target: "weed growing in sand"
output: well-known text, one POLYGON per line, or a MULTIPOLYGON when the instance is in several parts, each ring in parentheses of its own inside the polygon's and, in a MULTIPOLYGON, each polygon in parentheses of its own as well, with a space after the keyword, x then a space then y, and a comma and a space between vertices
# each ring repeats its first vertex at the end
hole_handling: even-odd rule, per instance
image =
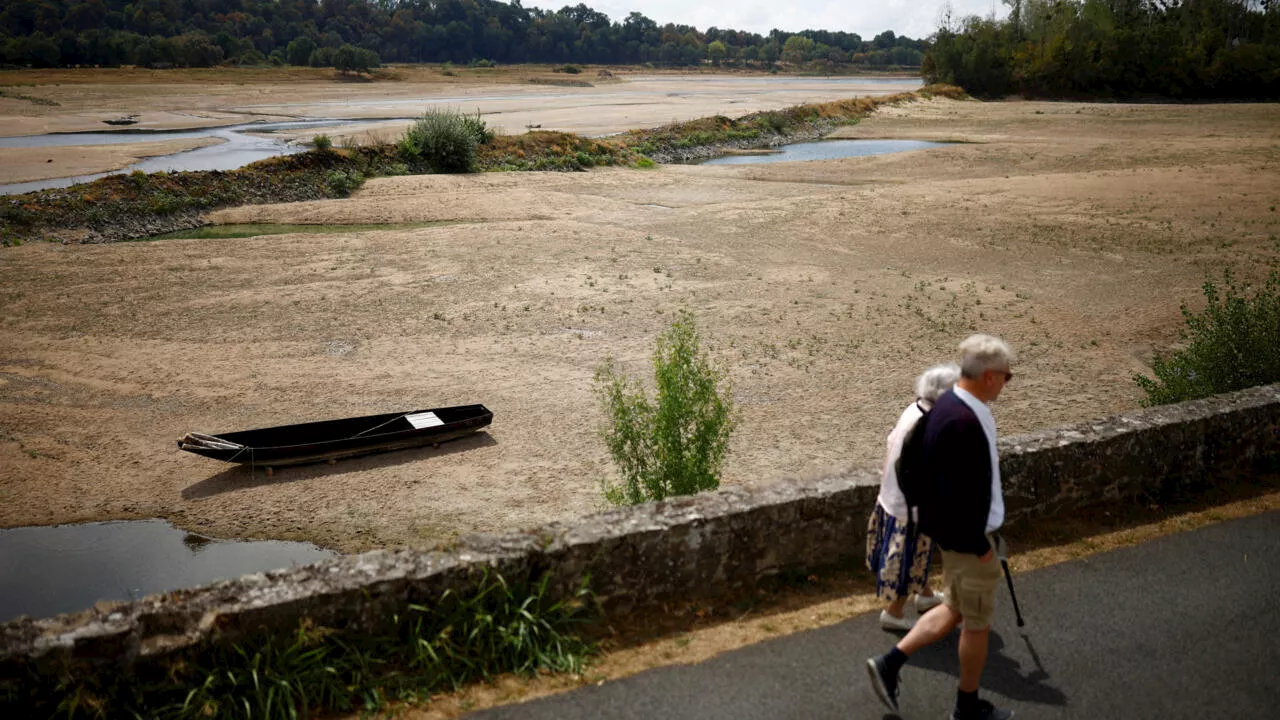
POLYGON ((304 620, 293 633, 255 637, 190 658, 176 659, 129 680, 115 679, 108 687, 70 679, 56 686, 3 688, 19 716, 109 717, 202 718, 295 718, 330 712, 377 711, 393 700, 413 701, 504 673, 534 674, 543 671, 580 673, 594 647, 578 634, 594 601, 585 580, 565 600, 551 601, 547 575, 537 582, 509 583, 499 574, 486 572, 469 593, 444 592, 432 606, 410 605, 408 614, 392 619, 382 634, 325 628, 304 620))
POLYGON ((630 505, 718 488, 719 473, 735 423, 730 389, 725 385, 725 371, 714 366, 702 346, 693 314, 682 309, 670 327, 659 336, 653 358, 656 398, 650 400, 638 381, 621 374, 611 358, 606 358, 595 374, 596 390, 608 418, 602 434, 621 478, 621 484, 603 483, 605 499, 615 505, 630 505))
POLYGON ((1228 269, 1224 274, 1222 289, 1209 279, 1202 285, 1207 304, 1202 313, 1194 313, 1183 303, 1182 310, 1186 326, 1181 336, 1188 344, 1167 358, 1157 356, 1152 363, 1153 378, 1135 374, 1134 379, 1147 395, 1142 404, 1149 406, 1178 402, 1280 381, 1280 273, 1272 271, 1264 285, 1251 293, 1249 284, 1238 284, 1228 269))
POLYGON ((430 171, 438 173, 465 173, 474 172, 478 169, 477 160, 478 147, 492 141, 494 136, 477 113, 474 117, 465 115, 451 109, 439 109, 434 108, 426 111, 406 132, 399 144, 400 153, 408 163, 425 165, 430 171))

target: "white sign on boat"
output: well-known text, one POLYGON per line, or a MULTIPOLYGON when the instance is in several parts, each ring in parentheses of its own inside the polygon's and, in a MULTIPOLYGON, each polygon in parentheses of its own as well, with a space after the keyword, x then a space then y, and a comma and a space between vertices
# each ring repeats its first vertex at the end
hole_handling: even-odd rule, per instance
POLYGON ((404 417, 417 429, 439 426, 445 424, 432 412, 423 412, 421 413, 409 414, 404 417))

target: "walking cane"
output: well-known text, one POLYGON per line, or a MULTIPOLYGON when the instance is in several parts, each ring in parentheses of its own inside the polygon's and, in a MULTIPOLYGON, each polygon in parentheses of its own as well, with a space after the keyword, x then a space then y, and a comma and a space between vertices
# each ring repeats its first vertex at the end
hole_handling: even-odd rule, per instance
POLYGON ((1018 627, 1024 627, 1025 624, 1019 608, 1007 560, 1007 547, 1002 536, 996 536, 996 551, 1006 579, 1015 612, 1018 627))

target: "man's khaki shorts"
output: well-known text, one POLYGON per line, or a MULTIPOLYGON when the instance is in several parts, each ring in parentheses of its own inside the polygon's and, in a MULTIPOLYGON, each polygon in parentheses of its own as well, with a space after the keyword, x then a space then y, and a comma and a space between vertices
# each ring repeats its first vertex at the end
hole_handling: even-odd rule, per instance
POLYGON ((993 554, 989 562, 982 562, 977 555, 941 550, 943 566, 943 581, 946 605, 963 617, 964 630, 980 630, 988 628, 993 614, 995 591, 1001 573, 999 560, 993 554))

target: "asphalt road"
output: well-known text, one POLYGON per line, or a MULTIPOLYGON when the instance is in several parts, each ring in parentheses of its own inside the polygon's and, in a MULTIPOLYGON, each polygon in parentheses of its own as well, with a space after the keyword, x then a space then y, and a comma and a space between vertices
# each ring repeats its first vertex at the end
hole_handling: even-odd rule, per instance
MULTIPOLYGON (((1017 629, 1006 589, 1000 588, 988 662, 983 678, 983 696, 1025 718, 1175 719, 1280 717, 1280 615, 1272 605, 1280 601, 1280 513, 1272 513, 1179 534, 1014 577, 1026 627, 1017 629)), ((865 658, 890 648, 896 637, 880 630, 872 613, 829 627, 788 636, 727 653, 699 665, 666 667, 552 697, 470 714, 468 720, 598 720, 603 718, 677 720, 795 720, 883 718, 888 715, 870 689, 864 668, 865 658)), ((954 700, 957 671, 955 635, 917 654, 903 671, 902 714, 906 720, 947 717, 954 700)))

